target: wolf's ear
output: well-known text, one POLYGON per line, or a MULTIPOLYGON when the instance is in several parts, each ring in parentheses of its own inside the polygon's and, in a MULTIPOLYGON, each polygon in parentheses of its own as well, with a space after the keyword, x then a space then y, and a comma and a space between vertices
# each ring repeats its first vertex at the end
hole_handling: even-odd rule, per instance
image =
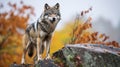
POLYGON ((59 9, 60 6, 58 2, 54 7, 55 9, 59 9))
POLYGON ((46 3, 44 7, 45 10, 47 10, 51 7, 46 3))

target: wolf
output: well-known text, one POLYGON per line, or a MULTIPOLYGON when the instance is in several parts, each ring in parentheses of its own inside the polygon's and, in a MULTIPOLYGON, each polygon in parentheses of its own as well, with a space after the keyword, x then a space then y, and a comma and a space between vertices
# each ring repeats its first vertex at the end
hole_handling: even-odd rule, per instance
POLYGON ((23 36, 23 51, 21 63, 24 64, 25 64, 25 56, 28 51, 28 55, 31 57, 33 56, 34 50, 35 48, 36 50, 37 63, 39 60, 43 60, 42 55, 45 47, 46 51, 46 55, 45 59, 50 59, 50 53, 49 55, 50 51, 50 45, 52 36, 55 29, 57 25, 61 18, 60 10, 60 6, 59 3, 57 3, 52 7, 50 6, 46 3, 44 6, 44 10, 43 12, 36 22, 29 25, 27 27, 25 31, 25 34, 23 36))

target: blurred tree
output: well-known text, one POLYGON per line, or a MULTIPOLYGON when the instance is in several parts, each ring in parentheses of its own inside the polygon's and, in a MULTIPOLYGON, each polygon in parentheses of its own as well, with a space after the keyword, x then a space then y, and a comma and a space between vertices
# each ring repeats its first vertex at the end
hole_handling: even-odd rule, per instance
MULTIPOLYGON (((12 42, 13 37, 11 36, 17 35, 18 39, 20 35, 20 30, 25 29, 27 22, 29 18, 30 14, 35 14, 33 13, 34 9, 30 6, 23 5, 23 2, 21 2, 22 7, 17 7, 17 5, 16 4, 12 4, 9 2, 8 4, 11 9, 10 11, 7 11, 3 13, 0 13, 0 35, 1 39, 0 44, 0 48, 1 48, 6 44, 10 44, 11 40, 12 42), (26 11, 29 10, 30 10, 30 12, 26 11)), ((5 7, 0 8, 2 9, 5 7)))
MULTIPOLYGON (((21 0, 19 7, 15 2, 14 4, 9 2, 9 3, 6 5, 10 7, 6 9, 11 9, 8 11, 4 12, 0 12, 0 64, 1 62, 0 67, 8 67, 9 64, 16 60, 18 62, 20 62, 20 55, 22 54, 20 54, 22 50, 21 49, 21 48, 15 46, 20 46, 21 44, 21 37, 22 39, 21 35, 23 31, 24 33, 24 30, 26 27, 28 21, 31 15, 34 15, 34 8, 30 6, 25 5, 21 0), (15 54, 18 56, 13 56, 15 54), (17 52, 18 50, 18 54, 17 52), (14 58, 15 57, 17 58, 14 58)), ((5 9, 4 4, 1 4, 0 9, 0 10, 5 9)))

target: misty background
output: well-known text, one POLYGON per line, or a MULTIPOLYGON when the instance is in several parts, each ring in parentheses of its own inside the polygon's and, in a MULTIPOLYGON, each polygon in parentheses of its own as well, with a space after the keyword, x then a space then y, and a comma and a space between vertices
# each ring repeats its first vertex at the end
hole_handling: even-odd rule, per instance
MULTIPOLYGON (((23 0, 25 2, 23 3, 34 7, 35 12, 35 16, 32 16, 30 20, 30 22, 33 22, 37 20, 43 11, 44 9, 44 4, 47 3, 51 6, 53 6, 57 3, 61 4, 60 5, 60 9, 62 18, 58 25, 56 30, 61 30, 64 26, 67 23, 75 18, 76 14, 80 14, 82 10, 85 10, 91 7, 94 9, 87 15, 90 16, 91 16, 93 20, 92 19, 93 29, 95 31, 97 31, 101 33, 105 33, 106 35, 110 36, 110 40, 114 40, 120 43, 120 29, 119 31, 120 27, 120 13, 119 15, 120 10, 119 3, 120 5, 120 0, 23 0)), ((9 6, 8 8, 7 3, 9 2, 16 3, 20 4, 19 3, 21 0, 0 0, 0 3, 4 4, 7 6, 3 6, 7 8, 3 9, 1 9, 0 12, 4 12, 9 10, 9 6)))

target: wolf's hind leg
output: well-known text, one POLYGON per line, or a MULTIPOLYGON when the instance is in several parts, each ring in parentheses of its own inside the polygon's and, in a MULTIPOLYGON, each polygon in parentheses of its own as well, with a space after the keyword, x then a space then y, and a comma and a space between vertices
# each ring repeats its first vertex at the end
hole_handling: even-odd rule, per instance
POLYGON ((30 42, 28 42, 26 47, 23 48, 23 52, 21 64, 25 64, 25 56, 27 51, 30 44, 30 42))
POLYGON ((24 35, 23 38, 23 52, 22 57, 21 64, 25 64, 25 56, 28 48, 30 44, 30 41, 28 40, 26 35, 24 35))
POLYGON ((44 44, 42 44, 40 50, 40 54, 43 54, 44 50, 44 44))

